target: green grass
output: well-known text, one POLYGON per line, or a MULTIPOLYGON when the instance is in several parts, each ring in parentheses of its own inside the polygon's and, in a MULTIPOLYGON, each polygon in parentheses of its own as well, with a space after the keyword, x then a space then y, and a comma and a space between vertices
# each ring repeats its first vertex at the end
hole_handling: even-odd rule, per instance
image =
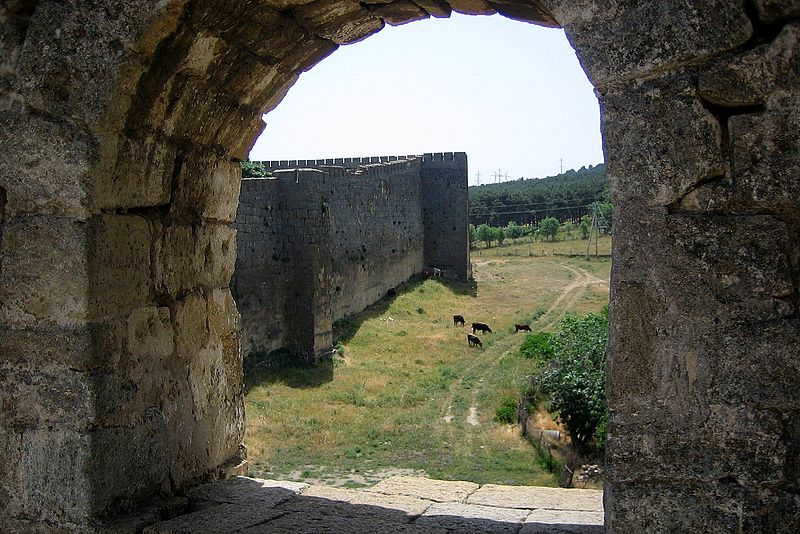
POLYGON ((438 478, 514 484, 555 485, 554 476, 543 470, 532 446, 517 435, 514 427, 492 421, 496 410, 505 398, 517 398, 538 363, 518 354, 524 334, 514 334, 514 323, 529 323, 534 331, 548 329, 567 311, 599 311, 608 301, 608 287, 597 281, 608 280, 610 260, 546 256, 508 255, 505 247, 484 250, 481 256, 473 254, 473 269, 477 284, 448 283, 437 280, 416 280, 399 289, 396 299, 382 301, 360 314, 337 323, 336 330, 344 354, 336 362, 314 369, 280 369, 248 378, 246 401, 246 442, 252 473, 257 476, 325 480, 342 485, 360 485, 354 475, 375 476, 401 468, 438 478), (467 347, 467 327, 452 326, 452 314, 491 324, 494 334, 480 334, 484 349, 467 347), (478 426, 467 421, 471 410, 477 412, 478 426))

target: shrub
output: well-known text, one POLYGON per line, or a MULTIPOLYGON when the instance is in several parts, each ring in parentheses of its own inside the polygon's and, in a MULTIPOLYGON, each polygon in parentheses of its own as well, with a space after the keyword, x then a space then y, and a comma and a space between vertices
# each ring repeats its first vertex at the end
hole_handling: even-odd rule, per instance
POLYGON ((520 353, 527 358, 533 358, 540 362, 547 362, 553 357, 553 351, 550 340, 552 334, 545 332, 538 332, 527 335, 520 348, 520 353))
POLYGON ((517 422, 517 401, 513 398, 506 398, 502 403, 500 407, 497 408, 494 418, 495 422, 506 424, 513 424, 517 422))
POLYGON ((585 452, 598 430, 604 431, 603 421, 607 418, 608 412, 605 395, 605 365, 608 334, 608 313, 607 309, 600 314, 568 315, 558 323, 550 339, 553 355, 549 365, 537 378, 537 384, 541 391, 549 396, 550 411, 555 414, 564 426, 578 452, 585 452))

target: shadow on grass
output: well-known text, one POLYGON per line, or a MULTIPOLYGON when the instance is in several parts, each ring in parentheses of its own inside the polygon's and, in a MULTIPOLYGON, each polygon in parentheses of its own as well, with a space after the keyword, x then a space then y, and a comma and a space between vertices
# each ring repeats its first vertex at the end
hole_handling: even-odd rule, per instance
POLYGON ((333 326, 333 335, 334 343, 350 341, 358 331, 362 324, 368 320, 378 317, 387 311, 390 306, 399 295, 413 291, 429 279, 433 280, 456 294, 477 297, 477 283, 473 280, 465 282, 441 278, 429 278, 422 275, 414 275, 407 281, 397 286, 393 294, 388 294, 381 299, 360 312, 336 321, 333 326))
MULTIPOLYGON (((280 383, 292 388, 299 389, 318 387, 333 380, 334 359, 336 355, 324 357, 317 365, 302 365, 284 348, 268 353, 254 353, 245 357, 244 368, 245 395, 253 388, 260 385, 280 383)), ((421 275, 414 275, 407 281, 399 285, 379 300, 360 312, 336 321, 333 325, 333 337, 335 345, 350 341, 366 321, 384 314, 399 295, 416 290, 427 278, 421 275)), ((434 277, 433 280, 456 294, 477 297, 477 283, 473 281, 464 282, 434 277)))
POLYGON ((290 361, 288 352, 281 350, 269 354, 276 356, 271 360, 262 360, 262 362, 269 361, 266 365, 262 364, 245 371, 245 394, 248 394, 253 387, 263 385, 280 383, 295 389, 302 389, 318 387, 333 380, 333 373, 334 363, 332 357, 324 357, 317 365, 299 365, 294 361, 290 361))

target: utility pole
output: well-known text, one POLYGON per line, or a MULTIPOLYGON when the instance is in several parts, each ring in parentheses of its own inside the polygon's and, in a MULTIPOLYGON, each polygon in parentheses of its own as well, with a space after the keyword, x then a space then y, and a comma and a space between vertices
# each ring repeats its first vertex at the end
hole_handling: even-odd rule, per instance
POLYGON ((590 247, 592 239, 592 233, 594 233, 595 239, 595 256, 598 257, 599 255, 598 247, 600 226, 599 221, 599 207, 597 202, 592 204, 592 221, 590 229, 589 238, 587 244, 587 248, 585 258, 588 258, 589 252, 590 247))

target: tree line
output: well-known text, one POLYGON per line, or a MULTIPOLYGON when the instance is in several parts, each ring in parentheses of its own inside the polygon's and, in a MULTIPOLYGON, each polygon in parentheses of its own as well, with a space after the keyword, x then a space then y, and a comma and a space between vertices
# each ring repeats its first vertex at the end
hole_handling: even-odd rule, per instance
POLYGON ((594 166, 582 167, 578 170, 570 170, 560 175, 543 178, 522 179, 496 184, 488 184, 469 187, 469 221, 476 226, 483 224, 495 227, 506 227, 511 221, 520 226, 535 225, 549 217, 579 225, 582 216, 590 213, 590 206, 595 202, 609 203, 609 198, 605 165, 601 163, 594 166))
MULTIPOLYGON (((589 239, 592 222, 592 215, 585 214, 575 223, 570 220, 561 222, 555 217, 550 216, 542 219, 536 224, 520 225, 513 221, 502 227, 494 226, 485 223, 477 225, 469 224, 469 239, 471 248, 475 248, 481 242, 487 247, 491 247, 494 243, 501 245, 508 239, 515 241, 520 238, 529 237, 536 241, 556 241, 560 236, 570 238, 574 235, 583 239, 589 239)), ((602 233, 611 234, 613 221, 613 205, 609 203, 596 203, 599 215, 599 229, 602 233)))

